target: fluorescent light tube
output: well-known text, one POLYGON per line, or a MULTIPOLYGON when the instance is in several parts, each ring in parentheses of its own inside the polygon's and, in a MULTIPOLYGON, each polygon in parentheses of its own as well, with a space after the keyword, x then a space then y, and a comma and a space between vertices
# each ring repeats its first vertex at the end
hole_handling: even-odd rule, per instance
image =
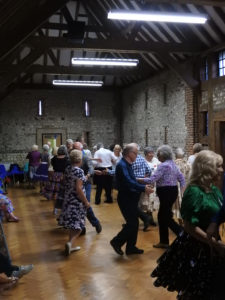
POLYGON ((73 80, 54 80, 52 81, 53 85, 57 85, 70 86, 86 86, 101 87, 103 85, 103 81, 89 81, 73 80))
POLYGON ((111 10, 108 14, 108 19, 123 20, 143 21, 162 22, 184 23, 189 23, 204 24, 207 20, 207 16, 202 14, 182 13, 154 12, 142 12, 127 10, 111 10))
POLYGON ((136 65, 140 62, 139 61, 138 59, 114 59, 96 58, 76 58, 76 57, 71 60, 73 65, 82 65, 86 66, 88 65, 92 65, 97 66, 95 65, 104 66, 138 66, 136 65))

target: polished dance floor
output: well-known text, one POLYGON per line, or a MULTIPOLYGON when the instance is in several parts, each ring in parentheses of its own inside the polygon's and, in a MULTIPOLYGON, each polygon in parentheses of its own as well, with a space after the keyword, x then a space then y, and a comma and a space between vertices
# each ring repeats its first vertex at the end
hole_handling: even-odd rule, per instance
MULTIPOLYGON (((155 288, 149 275, 155 266, 157 258, 164 252, 151 246, 158 241, 158 228, 151 227, 147 233, 142 231, 143 223, 140 227, 137 246, 146 250, 143 255, 124 256, 120 257, 114 252, 109 243, 112 237, 120 230, 123 220, 115 200, 116 196, 114 192, 114 204, 93 205, 93 209, 101 221, 103 229, 99 235, 87 221, 87 234, 78 238, 77 244, 81 246, 81 250, 72 254, 66 258, 64 254, 64 245, 67 240, 67 231, 58 227, 53 212, 53 206, 51 201, 46 201, 39 195, 38 190, 30 190, 21 186, 9 189, 9 196, 13 201, 15 208, 15 215, 20 218, 20 223, 3 223, 4 229, 13 263, 18 265, 32 263, 36 266, 29 274, 20 279, 16 287, 10 290, 5 291, 0 295, 0 299, 25 300, 29 299, 34 300, 176 300, 176 293, 171 293, 162 288, 155 288)), ((175 237, 171 233, 171 240, 175 237)), ((92 200, 95 191, 93 189, 92 200)))

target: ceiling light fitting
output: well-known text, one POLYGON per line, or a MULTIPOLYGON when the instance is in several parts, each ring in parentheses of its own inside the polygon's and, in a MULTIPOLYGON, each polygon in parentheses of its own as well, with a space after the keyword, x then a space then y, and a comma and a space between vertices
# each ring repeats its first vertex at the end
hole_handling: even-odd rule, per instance
POLYGON ((202 14, 182 13, 153 12, 142 12, 127 10, 111 10, 108 14, 108 19, 120 20, 135 21, 142 21, 163 22, 182 23, 203 24, 207 21, 207 16, 202 14))
POLYGON ((53 85, 68 86, 84 86, 97 87, 101 87, 103 85, 103 81, 89 81, 73 80, 54 80, 52 81, 53 85))
POLYGON ((138 59, 114 59, 96 58, 72 58, 72 60, 71 60, 73 65, 81 65, 88 66, 86 65, 103 66, 138 66, 136 65, 140 62, 139 61, 138 59))

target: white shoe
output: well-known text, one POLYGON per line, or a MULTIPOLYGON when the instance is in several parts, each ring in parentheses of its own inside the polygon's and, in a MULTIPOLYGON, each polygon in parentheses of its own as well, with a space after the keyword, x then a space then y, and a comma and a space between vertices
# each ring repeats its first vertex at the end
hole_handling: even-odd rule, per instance
POLYGON ((74 251, 78 251, 82 248, 79 246, 75 246, 77 247, 71 248, 71 252, 74 251))
POLYGON ((15 277, 20 278, 25 275, 27 274, 33 269, 34 265, 32 264, 28 265, 21 265, 18 270, 13 271, 11 275, 11 276, 15 277))
POLYGON ((70 255, 71 251, 71 243, 69 242, 68 241, 65 245, 65 255, 68 256, 70 255))

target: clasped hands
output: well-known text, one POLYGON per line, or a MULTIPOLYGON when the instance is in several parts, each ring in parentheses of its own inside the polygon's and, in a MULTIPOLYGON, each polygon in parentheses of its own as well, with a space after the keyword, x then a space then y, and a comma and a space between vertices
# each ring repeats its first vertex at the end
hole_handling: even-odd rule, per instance
POLYGON ((108 175, 108 169, 103 169, 105 170, 100 171, 102 170, 94 170, 94 173, 97 175, 108 175))
POLYGON ((211 222, 206 231, 207 237, 208 238, 210 243, 213 247, 218 255, 222 257, 225 257, 225 244, 221 241, 219 239, 219 229, 218 225, 214 222, 211 222), (216 245, 215 243, 216 241, 216 245))
POLYGON ((151 195, 149 194, 154 193, 154 186, 150 185, 146 185, 145 188, 145 192, 147 195, 151 195))

